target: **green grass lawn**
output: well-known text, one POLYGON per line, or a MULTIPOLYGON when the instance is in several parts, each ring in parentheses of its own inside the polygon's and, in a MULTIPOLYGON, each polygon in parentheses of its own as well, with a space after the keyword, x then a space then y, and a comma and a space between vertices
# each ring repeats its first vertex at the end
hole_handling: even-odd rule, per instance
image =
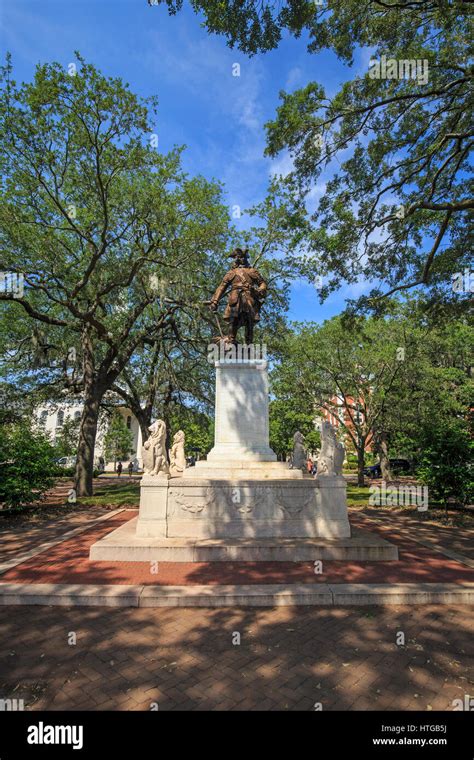
POLYGON ((78 497, 77 504, 83 506, 107 506, 111 505, 119 507, 122 506, 134 506, 138 507, 140 496, 140 484, 132 481, 121 484, 114 483, 97 486, 93 496, 87 497, 78 497))
POLYGON ((347 503, 349 507, 355 506, 359 507, 368 506, 369 501, 370 491, 368 486, 360 487, 354 484, 348 483, 347 486, 347 503))

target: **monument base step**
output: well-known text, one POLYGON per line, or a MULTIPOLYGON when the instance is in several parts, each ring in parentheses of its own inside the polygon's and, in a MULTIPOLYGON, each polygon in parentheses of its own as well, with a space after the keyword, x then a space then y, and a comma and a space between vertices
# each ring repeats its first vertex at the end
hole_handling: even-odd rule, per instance
POLYGON ((302 470, 290 468, 288 462, 266 461, 251 461, 232 459, 212 461, 208 459, 196 462, 195 466, 186 469, 184 477, 193 478, 233 480, 238 479, 262 480, 273 479, 300 479, 304 477, 302 470))
POLYGON ((236 538, 214 539, 164 538, 136 536, 136 517, 110 533, 91 546, 89 559, 95 561, 126 561, 149 562, 153 561, 174 562, 252 561, 289 561, 295 562, 320 560, 365 561, 385 561, 398 560, 398 548, 376 534, 365 531, 355 530, 350 538, 329 539, 319 538, 236 538))
POLYGON ((395 605, 474 605, 474 583, 418 583, 375 584, 364 583, 333 583, 217 585, 141 585, 69 584, 53 583, 39 584, 17 583, 0 583, 0 605, 96 606, 119 607, 224 607, 228 608, 292 606, 314 606, 395 605))

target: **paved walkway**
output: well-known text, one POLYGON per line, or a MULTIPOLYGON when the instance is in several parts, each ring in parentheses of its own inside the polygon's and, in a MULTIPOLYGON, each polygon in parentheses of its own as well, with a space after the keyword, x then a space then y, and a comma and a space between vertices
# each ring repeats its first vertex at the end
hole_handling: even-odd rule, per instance
POLYGON ((162 710, 243 709, 313 710, 316 702, 325 710, 453 710, 453 699, 464 699, 464 694, 473 694, 474 674, 474 654, 471 610, 467 607, 397 607, 238 609, 77 609, 20 606, 0 609, 0 697, 24 698, 27 709, 149 710, 153 702, 162 710), (404 647, 396 644, 401 632, 405 637, 404 647))
MULTIPOLYGON (((156 702, 161 710, 190 709, 252 709, 313 710, 318 703, 323 710, 352 709, 452 710, 454 701, 474 692, 474 631, 472 610, 469 606, 425 605, 416 606, 233 608, 206 609, 15 606, 0 607, 0 698, 24 699, 27 709, 78 709, 147 710, 156 702)), ((350 519, 399 543, 401 560, 393 563, 324 563, 324 576, 315 575, 311 563, 210 563, 189 567, 184 563, 160 563, 159 573, 150 577, 149 563, 87 563, 89 543, 137 512, 124 511, 92 526, 90 521, 108 513, 95 508, 60 519, 4 523, 0 530, 1 557, 11 560, 21 552, 40 547, 44 541, 58 541, 69 529, 86 529, 0 575, 0 582, 97 582, 124 584, 140 578, 140 583, 223 583, 226 573, 250 583, 293 581, 314 583, 352 579, 361 582, 382 575, 386 584, 408 572, 410 581, 446 578, 455 583, 472 578, 471 527, 460 540, 455 530, 418 522, 415 516, 352 512, 350 519), (445 553, 453 551, 462 558, 454 559, 445 553)))
POLYGON ((323 561, 321 573, 316 573, 313 562, 159 562, 158 567, 149 562, 123 562, 89 561, 89 546, 137 513, 133 510, 124 510, 70 538, 0 574, 0 583, 41 583, 153 585, 317 583, 449 583, 460 584, 474 581, 474 567, 467 564, 459 557, 455 559, 445 555, 439 548, 431 548, 418 542, 422 536, 398 524, 386 521, 381 524, 359 513, 351 514, 351 525, 377 532, 399 547, 399 560, 366 562, 346 561, 323 561))
POLYGON ((107 513, 108 509, 94 508, 77 511, 47 519, 42 518, 34 519, 29 516, 0 518, 0 538, 1 560, 3 562, 8 559, 12 559, 22 554, 51 541, 59 540, 66 533, 73 529, 90 526, 91 522, 97 518, 107 513))
POLYGON ((383 509, 365 508, 362 513, 366 518, 376 520, 379 524, 393 527, 414 539, 422 541, 438 547, 442 546, 444 550, 460 555, 471 560, 474 567, 474 520, 471 514, 454 513, 455 518, 462 524, 456 526, 433 520, 429 513, 420 513, 415 510, 410 511, 404 510, 392 510, 388 511, 383 509))

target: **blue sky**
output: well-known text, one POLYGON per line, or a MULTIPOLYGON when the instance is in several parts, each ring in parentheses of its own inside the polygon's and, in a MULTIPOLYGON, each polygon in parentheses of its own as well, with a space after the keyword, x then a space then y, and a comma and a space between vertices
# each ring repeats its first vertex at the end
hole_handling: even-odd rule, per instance
MULTIPOLYGON (((36 63, 55 60, 67 67, 77 50, 106 74, 123 78, 135 92, 144 96, 157 95, 159 100, 158 121, 156 125, 160 149, 165 152, 175 145, 187 145, 183 164, 190 173, 218 179, 224 183, 229 206, 239 205, 243 209, 263 199, 271 173, 285 173, 289 167, 288 156, 282 155, 273 161, 263 156, 265 144, 264 123, 274 117, 280 89, 291 91, 313 80, 322 83, 331 96, 343 81, 368 68, 369 53, 362 50, 351 69, 342 65, 331 52, 308 55, 304 39, 285 38, 277 50, 250 58, 227 46, 224 38, 209 34, 200 24, 200 19, 187 7, 174 17, 169 17, 165 7, 149 7, 144 0, 1 0, 1 36, 2 58, 6 49, 12 53, 16 81, 31 80, 36 63), (240 64, 240 76, 233 76, 233 66, 240 64)), ((298 282, 293 285, 289 319, 322 321, 340 312, 346 298, 360 295, 364 285, 346 286, 320 306, 315 287, 307 283, 298 282)), ((243 216, 235 225, 244 229, 248 221, 243 216)), ((316 196, 324 192, 323 179, 315 190, 316 196)))

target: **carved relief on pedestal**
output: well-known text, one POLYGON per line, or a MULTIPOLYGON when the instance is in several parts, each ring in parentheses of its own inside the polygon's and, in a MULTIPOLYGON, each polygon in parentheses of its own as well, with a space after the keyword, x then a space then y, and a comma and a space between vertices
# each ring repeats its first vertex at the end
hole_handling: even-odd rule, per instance
POLYGON ((240 516, 259 519, 292 518, 299 516, 308 509, 313 510, 316 504, 317 494, 317 488, 306 489, 289 489, 276 485, 272 487, 246 486, 235 485, 231 487, 220 487, 208 486, 189 488, 169 488, 168 517, 174 519, 188 515, 201 516, 208 520, 226 518, 235 519, 240 516))
POLYGON ((274 502, 283 513, 284 516, 294 517, 307 508, 315 499, 315 493, 312 491, 302 490, 298 491, 293 489, 289 491, 283 488, 276 488, 274 495, 274 502))
POLYGON ((200 514, 204 509, 208 509, 213 507, 216 500, 216 493, 213 487, 201 488, 197 493, 191 493, 189 489, 169 489, 169 502, 168 515, 176 517, 177 511, 183 511, 192 514, 200 514))
POLYGON ((254 510, 265 504, 267 496, 265 489, 258 488, 252 489, 251 493, 248 492, 248 489, 237 486, 231 489, 231 502, 235 509, 241 514, 252 514, 254 510))

